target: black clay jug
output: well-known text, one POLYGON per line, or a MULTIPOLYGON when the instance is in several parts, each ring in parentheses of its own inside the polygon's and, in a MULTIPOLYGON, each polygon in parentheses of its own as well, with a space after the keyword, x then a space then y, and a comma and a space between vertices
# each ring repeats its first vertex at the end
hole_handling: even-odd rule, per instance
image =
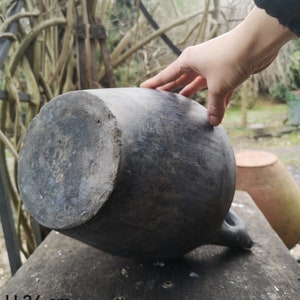
POLYGON ((199 104, 182 96, 167 92, 138 88, 117 88, 68 92, 57 97, 44 106, 29 126, 20 155, 18 179, 21 195, 25 205, 34 218, 43 225, 61 232, 112 254, 137 258, 173 258, 184 254, 203 244, 216 244, 233 247, 252 247, 252 241, 243 227, 243 223, 233 212, 229 211, 235 190, 235 163, 233 151, 229 140, 222 126, 213 127, 208 123, 206 109, 199 104))

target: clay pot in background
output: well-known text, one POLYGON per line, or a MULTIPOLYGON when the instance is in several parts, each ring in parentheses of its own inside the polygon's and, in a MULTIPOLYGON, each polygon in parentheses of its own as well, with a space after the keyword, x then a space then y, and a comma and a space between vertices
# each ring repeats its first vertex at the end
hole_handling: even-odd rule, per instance
POLYGON ((244 151, 236 154, 237 176, 236 189, 245 191, 249 193, 257 205, 261 210, 270 224, 288 248, 292 248, 300 239, 300 189, 295 181, 275 155, 271 153, 262 151, 244 151))

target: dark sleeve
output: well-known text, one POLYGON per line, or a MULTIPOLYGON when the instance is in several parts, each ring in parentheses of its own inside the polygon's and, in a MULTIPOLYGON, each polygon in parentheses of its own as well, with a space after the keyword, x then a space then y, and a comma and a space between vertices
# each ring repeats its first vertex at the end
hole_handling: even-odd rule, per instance
POLYGON ((300 0, 254 0, 255 4, 260 8, 264 9, 270 15, 278 19, 278 20, 282 25, 287 27, 296 34, 300 37, 300 0))

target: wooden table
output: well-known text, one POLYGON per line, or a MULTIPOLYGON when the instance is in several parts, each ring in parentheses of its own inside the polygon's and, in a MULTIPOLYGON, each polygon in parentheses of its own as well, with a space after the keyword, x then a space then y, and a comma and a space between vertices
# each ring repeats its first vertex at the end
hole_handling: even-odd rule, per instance
POLYGON ((247 193, 238 191, 235 195, 233 206, 234 210, 243 218, 250 234, 256 243, 250 251, 239 251, 217 246, 204 246, 197 249, 181 258, 169 261, 142 262, 111 256, 78 241, 54 232, 49 235, 17 273, 4 287, 0 295, 0 299, 37 299, 41 300, 60 299, 78 300, 82 299, 103 300, 136 300, 140 299, 159 300, 172 300, 181 299, 190 300, 207 299, 211 300, 218 299, 292 299, 300 299, 300 267, 290 254, 288 250, 272 229, 247 193))

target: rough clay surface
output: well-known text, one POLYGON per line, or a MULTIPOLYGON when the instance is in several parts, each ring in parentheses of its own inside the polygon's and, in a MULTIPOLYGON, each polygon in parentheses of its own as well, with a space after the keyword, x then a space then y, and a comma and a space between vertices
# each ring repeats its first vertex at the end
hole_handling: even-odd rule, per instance
POLYGON ((75 95, 67 94, 58 97, 45 106, 31 124, 25 139, 24 147, 21 152, 19 164, 19 183, 22 197, 26 206, 34 215, 38 222, 47 227, 58 229, 72 227, 83 223, 97 213, 112 191, 120 159, 120 135, 115 118, 99 99, 81 91, 75 95))

